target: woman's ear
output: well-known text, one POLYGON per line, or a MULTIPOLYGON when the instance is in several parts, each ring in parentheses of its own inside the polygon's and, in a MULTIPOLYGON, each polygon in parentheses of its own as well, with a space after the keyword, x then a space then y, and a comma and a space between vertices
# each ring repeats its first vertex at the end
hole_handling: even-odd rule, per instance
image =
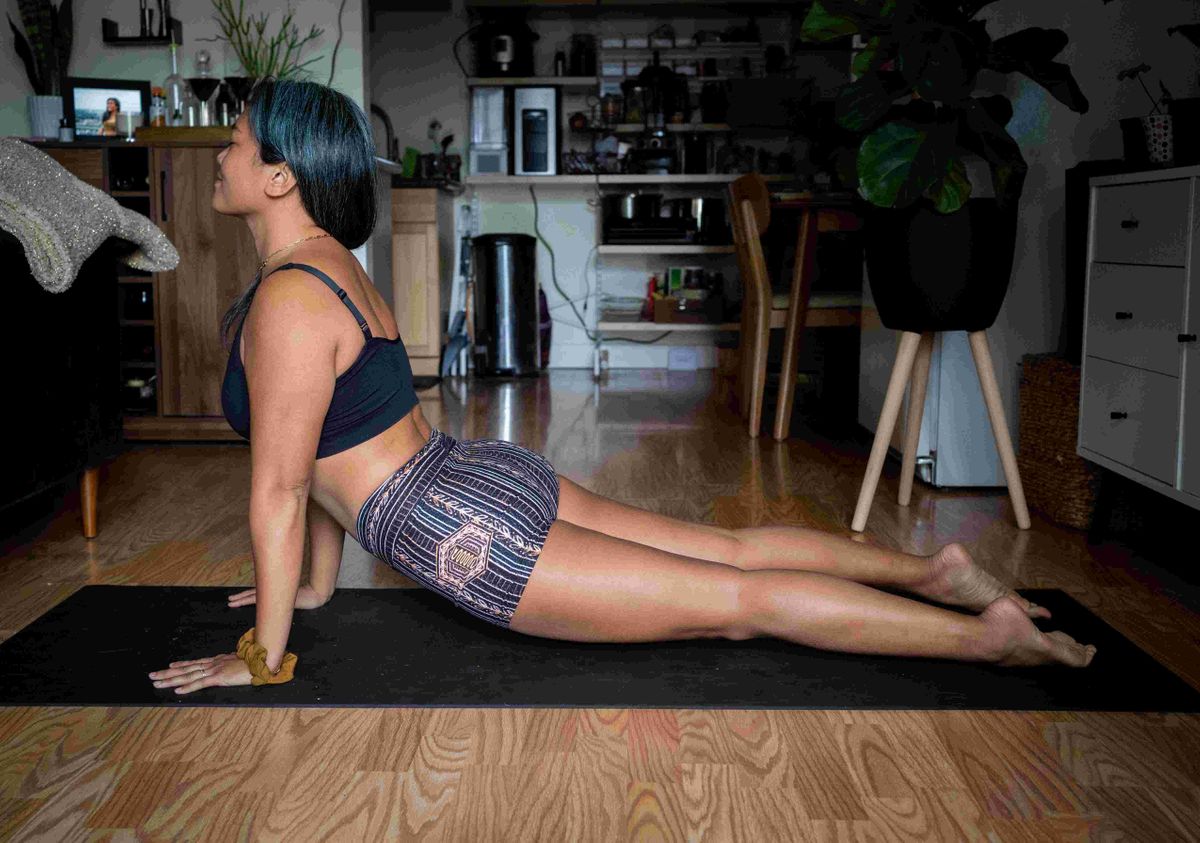
POLYGON ((275 198, 283 198, 296 187, 296 180, 294 174, 285 162, 272 168, 265 190, 268 196, 275 198))

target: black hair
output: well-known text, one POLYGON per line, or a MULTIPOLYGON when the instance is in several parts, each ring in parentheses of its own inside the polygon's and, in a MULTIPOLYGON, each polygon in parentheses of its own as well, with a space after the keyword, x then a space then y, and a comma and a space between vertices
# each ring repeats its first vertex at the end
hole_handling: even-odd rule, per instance
MULTIPOLYGON (((246 104, 248 128, 258 144, 260 159, 267 164, 286 162, 294 174, 303 206, 314 222, 350 250, 366 243, 376 224, 376 175, 374 142, 370 122, 360 107, 344 94, 318 82, 264 78, 256 83, 246 104)), ((245 316, 262 278, 257 275, 248 289, 231 305, 221 321, 221 336, 228 347, 230 328, 245 316)))

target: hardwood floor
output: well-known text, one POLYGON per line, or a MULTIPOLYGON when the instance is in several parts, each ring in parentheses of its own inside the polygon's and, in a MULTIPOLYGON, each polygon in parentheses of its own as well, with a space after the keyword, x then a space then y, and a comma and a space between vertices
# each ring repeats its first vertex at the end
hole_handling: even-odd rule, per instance
MULTIPOLYGON (((1200 716, 1063 712, 563 709, 0 708, 0 840, 281 839, 563 840, 674 839, 745 840, 941 839, 950 840, 1200 840, 1200 716)), ((870 446, 866 433, 848 424, 840 434, 809 432, 780 443, 748 439, 705 372, 615 372, 597 386, 587 371, 556 371, 537 381, 446 385, 421 397, 429 421, 454 436, 507 438, 545 453, 558 471, 598 492, 684 518, 730 526, 793 523, 851 535, 849 525, 870 446)), ((56 516, 0 549, 0 638, 7 638, 86 583, 251 586, 248 521, 249 450, 241 444, 140 444, 101 473, 98 538, 81 538, 77 500, 68 495, 56 516)), ((927 554, 951 540, 963 541, 990 571, 1018 587, 1060 587, 1200 689, 1200 619, 1192 596, 1120 545, 1090 546, 1082 533, 1056 527, 1034 512, 1032 530, 1017 531, 1004 491, 937 491, 918 483, 908 510, 895 505, 899 465, 888 462, 863 540, 927 554)), ((338 585, 342 587, 407 587, 412 583, 349 542, 338 585)))

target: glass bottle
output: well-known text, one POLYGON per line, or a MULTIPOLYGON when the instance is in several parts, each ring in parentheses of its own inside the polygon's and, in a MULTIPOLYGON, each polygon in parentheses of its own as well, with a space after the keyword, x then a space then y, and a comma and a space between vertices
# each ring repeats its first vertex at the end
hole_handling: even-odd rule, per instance
POLYGON ((187 82, 178 74, 177 59, 177 46, 172 39, 170 46, 171 73, 164 82, 163 89, 165 99, 166 125, 173 126, 181 126, 186 125, 186 104, 188 93, 187 82))

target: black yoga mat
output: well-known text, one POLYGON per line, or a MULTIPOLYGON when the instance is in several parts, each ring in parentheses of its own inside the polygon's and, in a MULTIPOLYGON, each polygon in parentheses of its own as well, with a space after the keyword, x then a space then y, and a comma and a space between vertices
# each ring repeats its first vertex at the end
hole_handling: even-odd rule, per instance
POLYGON ((867 656, 820 651, 772 638, 731 641, 719 639, 621 644, 568 642, 523 635, 482 621, 425 589, 342 589, 320 610, 296 610, 288 647, 299 656, 295 679, 287 684, 260 687, 210 688, 184 695, 153 687, 147 675, 173 662, 233 651, 239 636, 254 623, 254 607, 227 608, 226 599, 236 588, 92 585, 82 588, 0 646, 0 705, 141 706, 157 705, 542 707, 799 709, 1005 709, 1200 712, 1200 694, 1063 592, 1056 590, 1023 590, 1024 595, 1054 612, 1052 621, 1036 620, 1042 629, 1062 629, 1099 650, 1089 668, 1044 667, 1014 669, 945 660, 867 656))

